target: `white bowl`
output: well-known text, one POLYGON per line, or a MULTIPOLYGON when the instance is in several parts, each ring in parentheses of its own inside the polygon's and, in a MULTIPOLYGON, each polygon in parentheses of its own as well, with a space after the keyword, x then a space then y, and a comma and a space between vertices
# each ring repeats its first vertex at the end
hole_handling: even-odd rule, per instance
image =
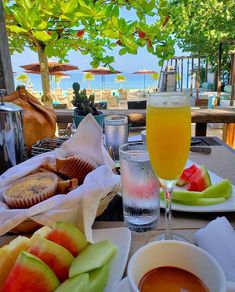
POLYGON ((209 291, 218 292, 226 292, 226 279, 223 271, 219 265, 213 257, 205 251, 194 245, 189 243, 172 240, 167 240, 165 241, 158 241, 150 243, 139 249, 131 258, 128 265, 128 280, 130 285, 131 291, 138 292, 138 285, 143 276, 148 272, 156 268, 164 266, 174 266, 189 271, 195 275, 208 287, 209 291))

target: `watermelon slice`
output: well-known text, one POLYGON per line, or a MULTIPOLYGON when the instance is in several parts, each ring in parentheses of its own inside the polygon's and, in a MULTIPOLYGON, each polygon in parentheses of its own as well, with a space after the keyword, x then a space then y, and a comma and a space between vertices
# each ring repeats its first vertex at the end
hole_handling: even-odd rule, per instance
POLYGON ((17 258, 21 251, 26 250, 28 249, 29 245, 29 238, 23 236, 19 236, 13 240, 7 245, 3 246, 0 250, 0 292, 6 280, 17 258))
POLYGON ((194 191, 201 192, 207 188, 211 186, 211 180, 208 171, 204 166, 200 166, 200 168, 199 169, 195 171, 193 175, 189 177, 189 185, 187 189, 189 191, 194 191))
POLYGON ((189 181, 189 178, 200 168, 197 165, 193 164, 191 166, 185 169, 184 170, 181 175, 177 182, 177 185, 180 186, 186 185, 189 181))
POLYGON ((47 239, 56 243, 62 246, 68 250, 72 255, 76 257, 84 248, 88 246, 88 243, 83 233, 75 226, 71 223, 66 222, 58 221, 53 229, 46 237, 47 239))
POLYGON ((68 277, 70 265, 71 265, 74 259, 74 258, 70 252, 66 249, 60 245, 57 244, 42 237, 38 237, 34 242, 34 244, 30 247, 28 251, 39 258, 51 268, 54 272, 60 281, 61 282, 65 281, 68 277))
POLYGON ((3 292, 52 292, 60 285, 59 281, 53 271, 43 262, 38 258, 23 250, 18 257, 7 279, 3 288, 3 292))

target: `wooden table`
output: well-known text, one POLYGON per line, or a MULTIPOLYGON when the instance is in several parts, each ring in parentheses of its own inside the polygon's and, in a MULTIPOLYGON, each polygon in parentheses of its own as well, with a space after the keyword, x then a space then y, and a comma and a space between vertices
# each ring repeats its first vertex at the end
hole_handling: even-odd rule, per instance
MULTIPOLYGON (((206 136, 207 127, 207 123, 224 123, 227 130, 227 125, 231 123, 235 123, 235 108, 216 108, 212 109, 192 108, 191 114, 192 118, 192 123, 196 123, 195 136, 206 136)), ((101 110, 105 115, 116 114, 124 114, 129 116, 129 121, 133 126, 140 125, 145 126, 146 122, 146 110, 139 110, 137 109, 133 110, 117 109, 112 110, 101 110)), ((72 123, 72 116, 73 110, 71 109, 69 110, 55 110, 57 117, 57 123, 72 123)), ((226 139, 226 137, 223 138, 226 139)))
MULTIPOLYGON (((210 170, 218 175, 223 178, 228 178, 235 186, 235 151, 231 149, 227 148, 223 146, 212 146, 212 153, 209 155, 194 153, 190 153, 190 159, 198 164, 202 164, 210 170)), ((183 236, 189 240, 189 241, 194 242, 193 237, 194 233, 199 229, 203 227, 213 220, 219 216, 226 216, 235 229, 235 212, 221 213, 195 213, 181 212, 173 211, 173 228, 174 232, 183 236)), ((157 235, 164 231, 164 213, 165 212, 161 211, 160 223, 156 230, 149 232, 137 234, 132 232, 132 239, 130 252, 130 256, 138 249, 153 239, 157 235)), ((117 227, 124 226, 123 222, 94 222, 94 228, 112 228, 117 227)))
MULTIPOLYGON (((212 146, 212 153, 208 155, 196 153, 190 153, 190 159, 198 164, 202 164, 215 173, 221 177, 230 179, 235 186, 235 151, 227 147, 223 146, 212 146)), ((173 211, 173 231, 185 237, 190 241, 193 242, 193 236, 196 231, 201 228, 205 226, 209 222, 219 216, 226 216, 230 222, 235 228, 235 212, 225 213, 193 213, 179 212, 173 211)), ((132 233, 132 237, 131 246, 129 257, 138 249, 153 239, 157 235, 163 232, 164 228, 164 213, 162 210, 160 219, 160 223, 156 230, 150 232, 142 233, 138 234, 132 233)), ((95 221, 93 228, 112 228, 117 227, 124 226, 123 222, 109 222, 95 221)), ((0 236, 0 246, 7 243, 15 237, 11 235, 0 236)))

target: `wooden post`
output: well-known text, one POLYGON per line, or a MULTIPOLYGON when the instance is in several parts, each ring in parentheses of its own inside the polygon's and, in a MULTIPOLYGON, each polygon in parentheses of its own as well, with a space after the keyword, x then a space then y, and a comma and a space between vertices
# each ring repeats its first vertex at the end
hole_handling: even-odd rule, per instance
POLYGON ((196 103, 199 98, 199 94, 200 80, 200 60, 201 62, 200 57, 198 57, 198 66, 197 71, 196 86, 196 103))
POLYGON ((187 63, 187 80, 186 85, 188 89, 189 81, 188 83, 189 79, 188 81, 189 75, 189 64, 190 60, 188 58, 187 63))
POLYGON ((183 59, 181 59, 181 93, 183 90, 183 59))
POLYGON ((177 89, 177 80, 176 76, 177 72, 177 59, 175 59, 175 92, 177 89))
POLYGON ((193 80, 194 66, 194 58, 192 58, 191 68, 191 72, 190 87, 190 96, 193 96, 193 80))
POLYGON ((4 15, 3 4, 2 0, 0 0, 0 90, 1 88, 7 90, 7 94, 11 94, 14 90, 14 82, 12 68, 10 55, 9 51, 8 40, 6 31, 5 20, 4 15))
POLYGON ((205 75, 205 82, 209 81, 208 80, 208 59, 206 59, 206 63, 205 72, 206 70, 205 75))
POLYGON ((234 50, 231 54, 231 83, 232 89, 231 93, 230 106, 233 106, 234 105, 235 95, 235 52, 234 50))
POLYGON ((159 79, 158 82, 158 88, 160 91, 160 87, 162 75, 163 72, 161 71, 163 71, 164 61, 162 66, 161 66, 159 79))
POLYGON ((218 68, 217 85, 217 105, 220 105, 221 91, 221 77, 222 61, 222 43, 219 44, 218 62, 218 68))

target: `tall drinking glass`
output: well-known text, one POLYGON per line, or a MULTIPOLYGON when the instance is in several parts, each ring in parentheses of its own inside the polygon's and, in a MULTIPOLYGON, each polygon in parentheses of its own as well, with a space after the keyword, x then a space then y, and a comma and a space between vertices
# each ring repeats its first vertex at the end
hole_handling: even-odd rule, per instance
POLYGON ((175 92, 168 93, 156 93, 148 96, 146 126, 146 138, 149 155, 152 166, 162 185, 164 194, 165 208, 165 232, 162 239, 179 239, 177 235, 173 235, 171 225, 171 207, 173 191, 177 180, 181 174, 185 166, 188 156, 190 147, 191 135, 191 97, 184 94, 175 92))

